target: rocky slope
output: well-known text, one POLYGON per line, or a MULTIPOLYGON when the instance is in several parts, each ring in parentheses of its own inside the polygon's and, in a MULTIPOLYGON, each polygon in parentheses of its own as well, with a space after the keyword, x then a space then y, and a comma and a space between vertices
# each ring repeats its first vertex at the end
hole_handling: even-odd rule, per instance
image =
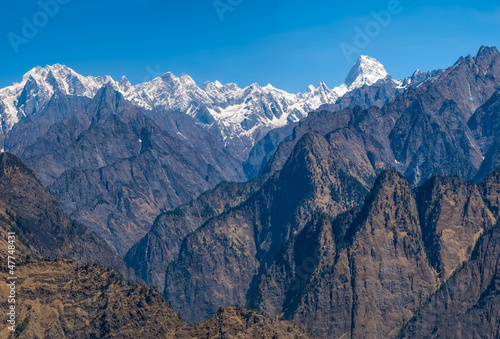
POLYGON ((271 262, 284 241, 302 230, 314 213, 322 211, 334 215, 360 203, 366 194, 366 188, 358 181, 347 174, 341 161, 335 151, 321 135, 312 133, 302 138, 282 170, 263 184, 259 190, 238 206, 227 210, 218 216, 209 220, 193 233, 186 237, 181 247, 179 255, 167 268, 165 287, 165 296, 184 319, 191 321, 203 319, 211 315, 222 305, 245 305, 247 297, 256 277, 265 270, 271 262), (197 308, 191 307, 196 302, 197 308))
MULTIPOLYGON (((241 161, 230 155, 228 149, 238 150, 238 157, 246 152, 245 147, 237 138, 250 138, 249 134, 234 130, 238 126, 255 134, 244 143, 252 143, 268 130, 304 118, 308 111, 322 104, 335 101, 339 95, 322 84, 316 88, 311 85, 304 94, 292 95, 269 86, 262 88, 257 85, 242 89, 233 84, 223 86, 217 83, 207 83, 202 90, 185 74, 179 78, 169 73, 148 83, 133 86, 125 79, 116 82, 109 78, 82 77, 62 64, 32 69, 21 82, 2 90, 0 94, 5 121, 5 130, 2 139, 5 149, 15 152, 38 176, 60 202, 67 214, 88 226, 107 242, 121 256, 147 232, 158 214, 188 201, 222 181, 242 181, 246 178, 241 161), (272 122, 264 124, 263 115, 272 122), (245 124, 239 119, 245 117, 245 124)), ((367 69, 362 69, 361 62, 353 73, 361 77, 349 90, 368 85, 362 78, 367 69)), ((260 163, 272 152, 266 148, 256 161, 260 163)), ((273 141, 273 148, 281 141, 281 135, 273 141)))
MULTIPOLYGON (((175 313, 158 292, 150 288, 125 282, 121 276, 114 271, 98 266, 80 266, 69 260, 31 261, 17 267, 17 296, 16 305, 17 325, 14 333, 3 325, 0 335, 5 338, 30 338, 37 337, 50 338, 54 337, 61 338, 199 338, 310 338, 291 322, 271 320, 253 311, 233 307, 220 310, 211 320, 197 324, 187 324, 175 313)), ((3 296, 8 293, 8 286, 2 283, 0 290, 3 296)), ((3 300, 0 305, 6 310, 8 303, 3 300)), ((1 272, 2 281, 6 278, 6 272, 1 272)))
POLYGON ((457 270, 455 274, 430 297, 428 302, 418 309, 413 316, 400 331, 399 338, 423 338, 428 337, 451 338, 498 338, 500 331, 498 320, 500 316, 499 306, 498 276, 500 248, 500 229, 498 225, 484 234, 480 239, 474 250, 471 260, 457 270))
MULTIPOLYGON (((146 83, 133 86, 124 78, 117 82, 110 78, 83 77, 65 66, 59 65, 35 68, 26 74, 21 82, 0 90, 0 116, 4 124, 1 140, 5 149, 16 154, 35 171, 40 179, 58 199, 67 214, 89 227, 101 237, 121 256, 147 232, 158 214, 187 202, 222 181, 242 181, 261 172, 263 164, 297 121, 322 104, 335 102, 341 95, 368 98, 363 91, 371 91, 369 86, 391 88, 392 92, 377 94, 377 100, 386 101, 392 99, 402 82, 392 79, 376 60, 362 56, 349 75, 349 83, 331 91, 323 82, 317 87, 309 86, 306 92, 295 95, 267 86, 253 85, 243 89, 233 84, 207 83, 200 89, 188 75, 177 77, 170 73, 146 83), (264 145, 263 150, 252 153, 252 158, 242 166, 251 146, 269 131, 283 125, 276 135, 258 145, 264 145)), ((370 105, 373 101, 367 99, 365 104, 370 105)))
MULTIPOLYGON (((353 108, 357 106, 366 109, 372 106, 382 107, 391 102, 405 91, 408 87, 412 86, 417 87, 442 74, 445 70, 440 70, 425 72, 417 71, 410 77, 404 79, 403 81, 394 79, 385 71, 384 66, 374 59, 362 55, 350 71, 344 83, 340 88, 345 89, 345 93, 335 100, 324 104, 320 106, 314 111, 327 111, 334 112, 349 108, 353 108)), ((244 165, 245 172, 248 178, 253 178, 263 173, 265 166, 276 151, 279 145, 283 142, 293 137, 293 129, 298 125, 303 123, 303 119, 295 124, 291 123, 279 128, 274 129, 269 132, 253 146, 244 165)), ((333 130, 333 128, 326 131, 329 132, 333 130)))
POLYGON ((156 223, 154 228, 127 257, 128 262, 140 261, 140 276, 159 287, 166 268, 164 295, 178 312, 189 321, 205 319, 223 305, 248 305, 262 310, 266 315, 282 317, 297 322, 315 337, 365 336, 375 332, 381 337, 394 337, 418 308, 469 259, 478 237, 498 220, 498 171, 479 184, 468 183, 462 180, 481 179, 479 168, 488 161, 494 166, 497 141, 494 126, 498 112, 496 104, 500 82, 500 55, 496 49, 483 47, 476 57, 460 58, 455 65, 428 81, 409 88, 391 103, 366 109, 355 107, 333 112, 323 110, 311 113, 294 130, 290 140, 283 142, 264 169, 259 185, 247 190, 251 194, 234 205, 228 204, 231 195, 208 191, 204 197, 220 197, 219 207, 200 217, 200 206, 185 204, 176 216, 161 216, 168 222, 156 223), (177 231, 173 224, 192 225, 183 241, 173 240, 177 231), (434 173, 458 176, 454 178, 433 177, 434 173), (382 172, 366 202, 365 195, 382 172), (391 171, 384 172, 388 167, 404 173, 403 177, 391 171))
POLYGON ((307 132, 316 131, 324 135, 332 131, 343 131, 357 137, 346 139, 345 148, 354 147, 369 155, 370 160, 367 168, 372 171, 390 168, 400 171, 414 184, 424 183, 432 174, 457 175, 466 179, 479 179, 495 168, 498 143, 496 135, 482 136, 480 118, 487 124, 488 118, 497 114, 497 106, 493 103, 498 96, 496 93, 500 87, 500 54, 496 48, 481 47, 476 57, 461 58, 451 67, 444 72, 417 87, 411 87, 393 101, 379 108, 375 106, 364 110, 358 107, 334 111, 320 111, 309 114, 294 131, 292 138, 281 144, 265 168, 264 173, 278 170, 287 159, 295 143, 307 132), (480 113, 488 110, 492 111, 488 114, 480 113))
POLYGON ((475 246, 482 233, 491 230, 499 219, 498 210, 490 209, 492 196, 498 199, 498 171, 480 185, 466 183, 457 178, 435 177, 414 191, 406 180, 397 173, 389 171, 382 173, 362 207, 340 215, 335 219, 320 214, 299 234, 283 246, 270 268, 260 277, 250 302, 251 307, 257 307, 270 316, 281 316, 303 326, 310 335, 316 338, 349 337, 396 337, 401 328, 438 288, 457 272, 471 257, 475 246), (495 194, 483 194, 486 186, 495 194))
MULTIPOLYGON (((211 149, 195 148, 173 137, 109 86, 99 91, 84 111, 72 115, 65 120, 55 124, 34 144, 27 147, 20 156, 37 174, 61 203, 66 212, 72 217, 87 225, 122 255, 145 234, 158 214, 186 202, 225 179, 238 181, 244 178, 237 162, 227 154, 211 149)), ((216 144, 207 139, 206 145, 216 144)))
POLYGON ((19 159, 8 153, 0 153, 0 212, 2 216, 0 222, 5 230, 16 232, 19 239, 18 243, 20 255, 50 258, 71 258, 81 264, 99 264, 116 269, 129 279, 137 279, 135 275, 115 253, 93 232, 83 225, 68 218, 57 201, 44 187, 32 171, 25 166, 19 159))
POLYGON ((238 205, 257 192, 262 184, 262 180, 254 180, 248 183, 222 183, 212 190, 206 192, 187 204, 180 206, 174 210, 160 215, 155 221, 149 232, 126 253, 125 261, 150 285, 163 292, 165 285, 165 273, 170 262, 177 258, 184 238, 196 230, 209 220, 238 205))
MULTIPOLYGON (((210 219, 184 241, 178 258, 171 263, 167 270, 165 296, 188 321, 213 314, 218 306, 238 304, 260 309, 266 315, 291 320, 305 328, 307 333, 316 338, 340 337, 344 335, 362 337, 375 333, 380 337, 396 337, 403 325, 429 297, 470 259, 475 245, 482 233, 493 228, 499 217, 500 171, 494 172, 479 184, 468 183, 456 177, 434 177, 419 188, 413 189, 409 182, 396 172, 389 171, 381 174, 363 205, 342 213, 334 208, 314 209, 327 201, 325 196, 316 191, 316 199, 299 198, 307 207, 298 214, 280 206, 281 217, 263 214, 260 204, 277 200, 278 193, 269 192, 266 199, 258 198, 263 192, 258 193, 236 208, 229 208, 217 217, 210 219), (265 250, 255 242, 266 237, 262 220, 271 220, 268 232, 275 232, 272 228, 280 230, 280 237, 266 236, 274 243, 270 249, 281 243, 279 251, 265 250), (288 223, 300 225, 291 232, 287 231, 288 223), (275 219, 289 219, 283 224, 276 224, 275 219)), ((323 190, 330 184, 315 170, 308 178, 323 190)), ((306 135, 304 142, 318 138, 310 149, 326 149, 319 135, 306 135)), ((306 156, 324 174, 325 169, 317 152, 315 157, 306 156)), ((298 170, 301 166, 290 161, 287 165, 298 170)), ((298 188, 302 176, 293 175, 298 188)), ((294 154, 305 152, 299 145, 294 154)), ((273 211, 272 203, 265 208, 273 211)), ((183 221, 182 214, 176 220, 183 221)), ((289 171, 286 165, 282 172, 289 171)))

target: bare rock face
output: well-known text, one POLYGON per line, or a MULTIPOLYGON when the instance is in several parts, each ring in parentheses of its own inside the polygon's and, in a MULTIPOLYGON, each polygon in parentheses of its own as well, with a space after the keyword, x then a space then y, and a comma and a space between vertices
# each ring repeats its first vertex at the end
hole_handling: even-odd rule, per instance
POLYGON ((213 189, 204 193, 189 203, 178 207, 173 211, 166 212, 158 217, 149 232, 126 253, 125 260, 129 266, 151 286, 163 291, 165 287, 165 275, 168 265, 177 258, 184 238, 190 233, 196 230, 209 220, 238 205, 247 199, 259 189, 262 183, 260 179, 245 183, 233 183, 223 182, 213 189))
POLYGON ((301 324, 312 336, 320 338, 340 337, 344 335, 359 337, 370 335, 381 337, 393 336, 392 331, 410 317, 412 313, 436 288, 435 272, 428 264, 419 224, 418 210, 415 197, 409 183, 395 172, 384 172, 378 179, 363 208, 342 214, 333 222, 324 220, 317 224, 311 224, 312 229, 306 229, 292 241, 293 246, 285 246, 283 253, 287 256, 278 256, 273 265, 261 278, 254 301, 267 315, 280 314, 301 324), (271 308, 265 306, 277 298, 282 301, 271 308), (308 244, 315 244, 313 248, 304 248, 306 236, 308 244), (293 286, 282 285, 284 281, 291 281, 293 286))
POLYGON ((316 211, 334 215, 358 204, 364 197, 366 190, 358 181, 345 173, 337 163, 328 142, 319 134, 313 133, 304 136, 298 144, 282 170, 265 182, 260 190, 238 206, 210 220, 192 234, 186 237, 179 253, 179 257, 170 264, 167 270, 165 285, 165 296, 185 320, 192 321, 207 318, 221 306, 238 305, 245 305, 254 280, 272 261, 281 245, 294 234, 301 231, 316 211))
POLYGON ((499 301, 499 287, 500 231, 498 225, 485 233, 479 240, 474 250, 471 260, 464 264, 424 305, 417 310, 412 318, 402 329, 399 338, 424 338, 428 337, 451 338, 498 338, 500 328, 497 322, 500 316, 499 301))
MULTIPOLYGON (((221 338, 310 338, 295 325, 289 322, 272 320, 253 311, 236 308, 221 309, 214 318, 203 323, 186 325, 182 319, 176 314, 157 291, 148 287, 128 283, 115 271, 94 265, 81 267, 70 260, 30 261, 17 267, 16 291, 18 296, 16 303, 17 324, 14 336, 20 338, 42 337, 73 338, 190 338, 216 337, 221 338)), ((13 334, 4 325, 0 334, 4 339, 13 334)), ((3 283, 0 289, 3 295, 7 295, 9 287, 3 283)), ((7 309, 8 305, 7 301, 2 301, 1 306, 7 309)), ((5 281, 7 274, 3 271, 0 275, 5 281)))
POLYGON ((487 205, 489 209, 497 220, 500 220, 500 168, 495 171, 491 173, 483 179, 479 186, 483 199, 487 205))
POLYGON ((32 170, 28 169, 19 159, 8 153, 1 153, 0 158, 0 205, 5 214, 4 227, 9 228, 17 234, 21 244, 28 251, 21 254, 43 257, 48 259, 61 258, 71 258, 81 264, 99 264, 116 269, 129 279, 137 279, 133 271, 126 266, 122 259, 117 256, 96 234, 83 225, 68 218, 57 201, 45 188, 37 178, 32 170))
POLYGON ((430 262, 438 273, 441 281, 447 281, 458 267, 470 258, 473 249, 478 239, 484 231, 491 228, 496 222, 496 218, 482 198, 479 187, 475 184, 467 183, 456 177, 447 178, 441 177, 434 177, 416 190, 420 208, 420 220, 430 262))
POLYGON ((476 175, 476 179, 480 179, 483 178, 491 172, 500 167, 500 113, 500 92, 496 92, 483 106, 481 106, 469 120, 468 125, 471 130, 472 134, 477 141, 480 148, 484 155, 484 159, 476 175))
POLYGON ((428 264, 418 222, 418 214, 416 202, 410 185, 394 171, 382 174, 375 186, 361 215, 363 220, 350 248, 352 278, 354 295, 352 336, 361 337, 371 333, 377 337, 390 335, 392 330, 432 293, 436 286, 434 273, 428 264))
POLYGON ((498 212, 499 180, 498 173, 493 173, 480 184, 467 183, 456 177, 434 177, 419 188, 413 189, 407 180, 395 172, 389 171, 381 174, 363 206, 343 213, 334 218, 320 214, 315 216, 301 232, 284 244, 271 265, 259 278, 250 300, 250 306, 261 309, 265 315, 293 320, 315 338, 327 338, 347 336, 388 338, 397 336, 401 328, 438 288, 457 272, 473 255, 473 250, 483 233, 492 229, 497 221, 498 212))
POLYGON ((28 146, 36 142, 38 138, 46 133, 54 123, 58 123, 67 119, 71 116, 82 111, 91 101, 88 97, 70 96, 60 93, 55 95, 50 99, 45 108, 33 115, 29 115, 22 119, 5 135, 4 149, 14 154, 19 155, 28 146))

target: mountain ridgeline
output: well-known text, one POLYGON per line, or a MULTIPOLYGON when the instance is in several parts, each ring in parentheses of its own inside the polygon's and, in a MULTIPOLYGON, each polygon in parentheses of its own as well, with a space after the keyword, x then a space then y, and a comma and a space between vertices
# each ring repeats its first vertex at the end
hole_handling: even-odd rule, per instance
MULTIPOLYGON (((208 336, 250 338, 256 337, 309 338, 303 331, 291 322, 273 320, 255 311, 234 307, 220 309, 213 318, 201 323, 186 324, 156 290, 136 283, 141 281, 99 237, 84 226, 67 218, 58 203, 42 185, 33 172, 14 156, 3 152, 0 156, 0 228, 4 235, 12 231, 16 237, 14 254, 9 252, 9 244, 5 236, 0 239, 0 253, 5 268, 8 255, 15 256, 16 298, 15 308, 17 323, 13 332, 4 325, 0 330, 1 338, 12 338, 54 337, 63 338, 109 338, 126 337, 157 338, 198 338, 208 336)), ((13 281, 8 269, 2 269, 0 273, 2 280, 13 281)), ((3 295, 11 295, 9 284, 2 284, 0 291, 3 295)), ((6 297, 0 303, 4 309, 11 309, 11 305, 6 297)))
POLYGON ((124 78, 117 82, 109 77, 84 77, 61 65, 38 67, 27 73, 20 82, 0 90, 0 117, 2 121, 1 141, 5 150, 13 153, 34 170, 42 182, 58 200, 67 214, 92 229, 118 254, 123 257, 131 247, 147 233, 158 214, 186 203, 222 181, 241 182, 260 174, 279 143, 290 136, 294 126, 311 111, 325 104, 338 102, 344 95, 355 99, 338 104, 344 107, 361 104, 365 108, 375 103, 382 105, 393 100, 412 80, 394 80, 376 60, 362 56, 349 75, 350 81, 332 90, 323 83, 316 87, 310 85, 304 93, 291 94, 268 85, 264 87, 255 84, 243 89, 234 84, 207 83, 200 89, 188 75, 177 77, 170 73, 146 83, 133 86, 124 78), (265 137, 271 142, 258 142, 268 132, 273 134, 265 137))
MULTIPOLYGON (((95 264, 100 264, 117 270, 129 280, 140 281, 136 276, 103 240, 82 224, 68 218, 57 201, 46 189, 31 170, 24 165, 19 159, 6 152, 0 154, 0 209, 2 229, 6 232, 14 231, 22 241, 20 253, 24 256, 39 257, 50 259, 63 258, 70 258, 82 265, 95 264)), ((7 249, 7 245, 2 248, 7 249)))
POLYGON ((22 313, 32 323, 21 334, 27 336, 76 336, 87 331, 98 337, 112 337, 112 333, 172 338, 209 337, 417 338, 424 337, 498 338, 497 276, 500 204, 500 54, 495 47, 482 47, 475 56, 462 57, 448 69, 416 73, 403 80, 393 79, 377 60, 362 55, 349 73, 344 84, 331 90, 323 84, 308 87, 306 93, 290 94, 270 86, 253 85, 242 89, 236 85, 208 82, 200 89, 188 75, 177 77, 170 73, 144 84, 133 86, 124 78, 117 82, 110 78, 83 77, 61 65, 32 69, 21 82, 0 91, 3 145, 31 168, 9 153, 2 153, 0 226, 17 230, 22 238, 22 249, 35 259, 26 258, 25 274, 26 294, 40 283, 55 290, 38 300, 34 291, 22 313), (69 323, 58 310, 56 297, 70 300, 69 281, 75 289, 73 308, 68 308, 76 318, 93 320, 69 323), (116 269, 128 279, 144 282, 158 291, 119 281, 111 270, 89 264, 98 264, 116 269), (98 310, 92 310, 86 300, 88 295, 105 297, 98 310), (51 316, 39 313, 44 306, 50 308, 57 325, 42 333, 51 316), (51 267, 58 273, 57 282, 44 275, 51 267), (63 257, 78 262, 40 260, 63 257))
MULTIPOLYGON (((365 109, 359 106, 335 111, 321 110, 311 113, 296 126, 288 139, 281 143, 264 168, 260 178, 246 183, 219 186, 189 203, 159 217, 148 234, 129 251, 125 259, 146 282, 164 291, 164 296, 185 320, 198 321, 210 317, 221 306, 248 305, 271 317, 279 317, 293 321, 314 338, 351 337, 396 337, 416 328, 414 317, 429 300, 470 262, 482 240, 494 230, 498 221, 499 175, 495 169, 498 162, 498 92, 500 88, 500 55, 496 48, 482 47, 475 57, 460 58, 456 64, 426 82, 410 87, 386 104, 365 109), (178 241, 173 234, 182 234, 178 241)), ((464 326, 472 326, 475 320, 464 314, 464 326)), ((469 327, 462 333, 474 333, 469 327)))

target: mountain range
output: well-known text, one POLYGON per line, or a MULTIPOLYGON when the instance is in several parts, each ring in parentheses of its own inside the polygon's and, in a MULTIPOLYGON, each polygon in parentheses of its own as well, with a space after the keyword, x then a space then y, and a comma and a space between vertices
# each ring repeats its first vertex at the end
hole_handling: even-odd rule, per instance
POLYGON ((280 143, 289 136, 292 128, 311 111, 323 105, 337 103, 341 106, 384 104, 399 95, 407 84, 429 80, 428 76, 419 73, 403 81, 392 79, 378 61, 362 55, 350 72, 345 83, 331 91, 323 82, 317 87, 309 86, 305 93, 291 94, 268 85, 264 87, 255 84, 242 89, 234 84, 206 83, 201 89, 185 74, 177 77, 170 73, 146 83, 133 86, 124 78, 116 82, 110 77, 84 77, 62 65, 37 67, 28 72, 20 82, 0 90, 0 112, 3 149, 16 155, 35 171, 41 181, 58 200, 68 215, 88 226, 121 256, 149 230, 157 215, 189 201, 222 181, 242 182, 260 174, 264 165, 280 143), (273 138, 272 146, 263 148, 259 139, 267 133, 266 139, 273 138), (344 103, 339 100, 340 95, 352 98, 344 103))
POLYGON ((342 96, 364 86, 371 86, 380 81, 385 81, 391 87, 401 89, 427 81, 435 72, 425 73, 418 71, 411 77, 401 80, 393 80, 381 64, 376 60, 367 56, 361 56, 349 73, 344 84, 330 90, 323 82, 316 87, 309 85, 304 93, 292 94, 269 85, 262 87, 256 83, 241 89, 235 82, 223 85, 217 81, 211 82, 207 81, 201 89, 187 74, 182 74, 178 77, 169 72, 148 82, 133 86, 124 76, 117 82, 109 76, 99 77, 83 76, 63 65, 58 64, 44 67, 36 67, 25 74, 20 82, 0 90, 0 102, 1 132, 6 135, 19 121, 34 115, 39 115, 46 107, 54 95, 60 95, 93 98, 99 89, 108 84, 134 105, 149 111, 155 111, 157 115, 165 111, 181 112, 194 118, 196 122, 202 125, 224 139, 225 147, 233 156, 244 161, 251 147, 270 130, 301 120, 310 112, 325 104, 334 104, 342 96))
MULTIPOLYGON (((264 168, 262 176, 246 183, 223 184, 180 207, 157 218, 150 232, 129 251, 124 260, 149 284, 164 290, 164 296, 184 319, 195 321, 207 318, 221 306, 244 305, 259 309, 267 315, 294 321, 315 338, 379 336, 396 337, 408 329, 422 331, 406 325, 426 302, 473 258, 474 249, 481 244, 482 235, 496 229, 499 197, 497 143, 498 91, 500 87, 500 55, 496 48, 482 47, 475 57, 462 57, 451 67, 418 87, 412 86, 386 105, 364 109, 358 106, 335 111, 323 109, 310 114, 295 127, 289 139, 281 143, 264 168)), ((468 326, 463 333, 473 333, 468 326)))
MULTIPOLYGON (((234 307, 221 309, 212 319, 200 323, 186 324, 156 290, 137 284, 142 282, 106 244, 95 233, 88 230, 85 226, 66 217, 58 203, 41 184, 32 171, 17 158, 9 153, 1 153, 0 158, 0 228, 4 235, 12 231, 16 236, 14 255, 8 251, 10 244, 5 236, 0 239, 0 254, 3 259, 13 255, 16 287, 15 307, 18 326, 13 333, 6 327, 0 328, 0 335, 5 338, 23 338, 44 337, 72 338, 76 337, 99 338, 134 337, 138 335, 149 338, 198 338, 208 336, 237 336, 241 338, 270 337, 277 336, 281 338, 310 338, 293 323, 270 319, 255 311, 234 307)), ((0 275, 4 281, 14 276, 7 270, 1 270, 0 275)), ((0 289, 2 294, 9 295, 9 285, 3 283, 0 289)), ((0 304, 5 309, 10 309, 11 305, 5 298, 0 304)))
POLYGON ((21 82, 0 90, 3 150, 0 156, 0 227, 19 233, 20 247, 26 255, 22 268, 28 303, 22 312, 25 322, 19 336, 74 336, 87 330, 97 336, 130 335, 141 328, 145 337, 288 337, 343 338, 498 337, 497 276, 500 205, 500 54, 496 48, 482 46, 476 56, 461 57, 448 69, 416 73, 403 80, 393 79, 377 60, 362 55, 339 87, 330 90, 324 83, 298 94, 255 84, 247 87, 208 81, 201 89, 189 76, 168 74, 133 87, 126 79, 84 77, 61 65, 38 67, 25 74, 21 82), (56 307, 62 299, 76 320, 70 323, 56 307), (50 307, 55 322, 48 332, 39 332, 48 324, 50 315, 39 311, 50 307), (97 310, 91 309, 88 297, 105 299, 97 310), (57 273, 56 281, 46 274, 51 270, 57 273), (34 292, 39 284, 46 286, 44 292, 34 292), (77 261, 48 261, 62 257, 77 261), (108 267, 120 272, 129 283, 108 267), (151 289, 135 284, 146 283, 151 289))

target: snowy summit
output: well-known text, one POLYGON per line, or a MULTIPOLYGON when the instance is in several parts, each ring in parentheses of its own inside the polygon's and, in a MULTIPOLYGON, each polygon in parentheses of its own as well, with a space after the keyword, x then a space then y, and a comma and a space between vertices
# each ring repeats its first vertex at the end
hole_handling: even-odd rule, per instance
POLYGON ((380 80, 390 77, 386 71, 383 65, 377 60, 368 56, 362 55, 357 61, 351 69, 347 76, 345 80, 345 84, 349 90, 351 90, 365 86, 365 85, 370 86, 374 84, 380 80))

